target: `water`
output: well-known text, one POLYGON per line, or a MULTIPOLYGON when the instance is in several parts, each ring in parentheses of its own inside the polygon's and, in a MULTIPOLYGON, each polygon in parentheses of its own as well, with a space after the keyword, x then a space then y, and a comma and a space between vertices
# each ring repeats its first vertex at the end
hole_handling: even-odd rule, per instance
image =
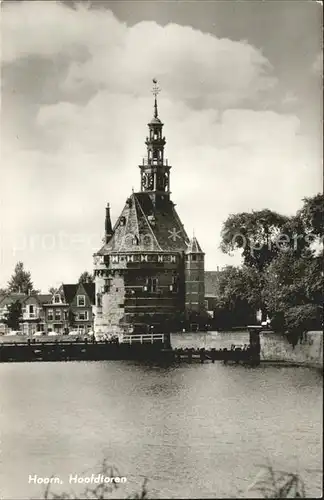
MULTIPOLYGON (((41 497, 43 486, 28 484, 28 475, 50 476, 54 474, 61 477, 65 484, 52 491, 69 490, 68 475, 86 471, 91 474, 104 457, 128 479, 127 485, 119 488, 117 495, 123 497, 130 493, 138 491, 145 476, 149 479, 148 487, 151 498, 196 498, 235 497, 250 484, 259 470, 259 465, 270 461, 275 468, 300 473, 306 482, 308 495, 321 496, 321 473, 309 469, 322 469, 322 377, 317 372, 305 368, 261 367, 255 369, 239 366, 225 366, 221 363, 165 366, 155 366, 133 362, 88 362, 0 364, 1 395, 0 400, 1 457, 0 480, 0 497, 4 499, 41 497)), ((193 345, 192 336, 174 338, 174 344, 193 345)), ((214 345, 221 341, 222 336, 212 340, 208 335, 206 340, 214 345)))

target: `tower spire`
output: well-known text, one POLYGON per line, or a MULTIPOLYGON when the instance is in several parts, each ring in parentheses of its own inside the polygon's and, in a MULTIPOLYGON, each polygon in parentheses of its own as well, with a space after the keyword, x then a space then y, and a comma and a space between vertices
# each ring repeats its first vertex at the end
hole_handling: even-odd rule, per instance
POLYGON ((105 227, 105 237, 104 239, 106 244, 109 240, 112 234, 112 227, 110 215, 110 205, 108 202, 106 208, 105 227))
POLYGON ((152 92, 154 96, 154 116, 148 124, 149 134, 146 138, 145 143, 147 147, 147 157, 143 159, 143 163, 139 166, 141 170, 141 191, 148 192, 154 203, 158 200, 170 200, 170 166, 164 156, 164 148, 166 141, 162 133, 163 124, 158 116, 157 96, 160 91, 157 80, 154 77, 152 92))
POLYGON ((160 90, 159 86, 158 88, 158 83, 157 79, 154 78, 153 81, 153 88, 152 92, 155 98, 154 101, 154 118, 158 118, 158 114, 157 99, 157 95, 159 94, 160 90))

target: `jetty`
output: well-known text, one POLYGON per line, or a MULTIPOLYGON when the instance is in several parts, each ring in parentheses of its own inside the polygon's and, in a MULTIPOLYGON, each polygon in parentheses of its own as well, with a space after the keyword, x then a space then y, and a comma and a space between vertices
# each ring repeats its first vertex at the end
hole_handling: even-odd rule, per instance
POLYGON ((170 334, 132 335, 124 336, 121 343, 116 339, 101 341, 90 340, 74 341, 63 340, 47 341, 32 339, 25 341, 4 342, 0 343, 0 362, 65 361, 72 361, 81 360, 85 361, 108 360, 145 360, 173 362, 202 363, 220 361, 226 363, 242 363, 254 366, 260 364, 260 345, 257 339, 259 330, 250 332, 250 344, 244 349, 237 347, 216 349, 194 348, 171 348, 170 334))

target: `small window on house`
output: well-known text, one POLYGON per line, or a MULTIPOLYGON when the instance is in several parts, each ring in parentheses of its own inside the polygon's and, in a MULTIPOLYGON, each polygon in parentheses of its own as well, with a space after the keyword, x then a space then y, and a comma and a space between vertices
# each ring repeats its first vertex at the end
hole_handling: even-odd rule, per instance
POLYGON ((157 292, 158 280, 157 278, 154 278, 152 279, 151 290, 154 294, 155 293, 157 292))
POLYGON ((88 319, 88 311, 83 311, 79 313, 78 318, 81 321, 87 321, 88 319))
POLYGON ((29 313, 32 314, 34 313, 34 305, 29 305, 29 313))
POLYGON ((58 294, 54 296, 54 303, 60 303, 61 301, 61 299, 60 294, 59 296, 58 294))
POLYGON ((52 319, 53 321, 53 309, 48 309, 47 315, 47 319, 51 321, 52 319))
POLYGON ((172 291, 177 292, 178 290, 178 278, 177 276, 173 276, 172 279, 172 291))
POLYGON ((126 220, 126 219, 123 215, 120 219, 120 226, 125 226, 126 220))
POLYGON ((197 259, 197 255, 193 254, 192 257, 192 261, 196 261, 197 259))
POLYGON ((78 295, 77 298, 77 306, 80 307, 84 307, 85 305, 85 296, 83 295, 78 295))
POLYGON ((60 309, 56 309, 54 315, 55 313, 55 320, 60 320, 61 318, 61 311, 60 309))

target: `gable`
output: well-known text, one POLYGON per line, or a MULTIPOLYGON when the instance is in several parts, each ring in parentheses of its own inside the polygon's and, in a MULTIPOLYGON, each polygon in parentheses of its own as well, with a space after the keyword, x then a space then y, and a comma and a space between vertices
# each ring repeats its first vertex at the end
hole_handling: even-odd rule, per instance
POLYGON ((71 304, 75 296, 77 288, 78 285, 74 284, 63 284, 62 286, 63 288, 63 292, 65 300, 65 301, 67 304, 71 304))
POLYGON ((75 307, 79 307, 78 304, 78 296, 84 296, 85 300, 85 305, 81 307, 89 307, 91 304, 90 299, 86 291, 85 287, 83 283, 79 283, 75 285, 75 294, 73 299, 71 303, 71 306, 75 307))

